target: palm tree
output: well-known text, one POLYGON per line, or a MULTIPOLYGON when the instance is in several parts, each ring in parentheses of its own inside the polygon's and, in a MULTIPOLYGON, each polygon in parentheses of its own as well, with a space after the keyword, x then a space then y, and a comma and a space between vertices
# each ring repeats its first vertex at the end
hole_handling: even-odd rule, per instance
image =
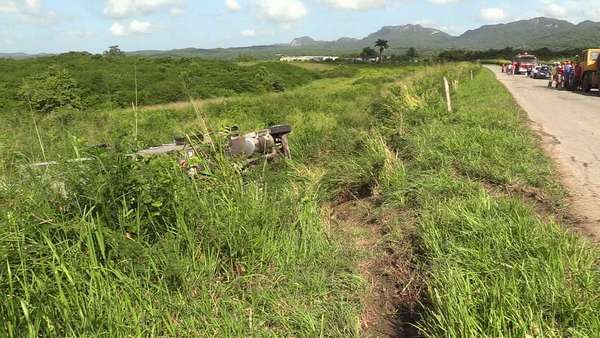
POLYGON ((383 39, 378 39, 375 43, 375 47, 378 48, 379 48, 379 58, 380 63, 383 62, 383 54, 384 50, 389 48, 390 47, 388 41, 383 39))

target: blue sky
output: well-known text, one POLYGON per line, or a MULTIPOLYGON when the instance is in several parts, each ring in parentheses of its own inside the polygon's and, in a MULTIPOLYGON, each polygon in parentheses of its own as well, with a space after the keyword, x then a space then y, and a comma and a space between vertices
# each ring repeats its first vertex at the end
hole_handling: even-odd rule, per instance
POLYGON ((330 40, 345 36, 360 38, 377 30, 382 26, 415 23, 444 30, 455 35, 484 24, 504 22, 538 16, 548 16, 578 22, 584 20, 600 21, 600 0, 381 0, 78 0, 0 0, 0 52, 54 53, 74 50, 101 51, 110 45, 118 44, 125 50, 184 48, 188 47, 207 48, 254 45, 287 42, 296 37, 307 35, 317 39, 330 40))

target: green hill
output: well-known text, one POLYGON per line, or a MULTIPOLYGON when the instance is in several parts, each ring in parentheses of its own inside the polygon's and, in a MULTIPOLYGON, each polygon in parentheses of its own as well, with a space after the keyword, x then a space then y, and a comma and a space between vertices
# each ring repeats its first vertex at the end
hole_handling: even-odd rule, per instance
POLYGON ((600 22, 585 21, 568 30, 558 33, 550 34, 542 37, 537 41, 531 41, 531 46, 538 47, 552 46, 555 48, 567 49, 568 48, 591 46, 596 47, 600 46, 600 22))
POLYGON ((562 35, 566 32, 573 31, 576 26, 569 22, 562 20, 543 18, 536 18, 528 20, 523 20, 505 24, 489 25, 473 30, 470 30, 458 37, 453 42, 454 46, 459 48, 474 49, 484 49, 509 47, 522 48, 543 47, 556 47, 551 40, 546 40, 540 41, 540 38, 547 36, 562 35))
POLYGON ((105 57, 80 53, 69 53, 61 55, 41 58, 14 60, 0 58, 0 107, 7 111, 18 109, 27 110, 24 89, 25 84, 40 89, 35 92, 50 91, 54 77, 52 69, 65 70, 75 83, 74 87, 81 99, 81 105, 87 109, 102 109, 130 107, 132 103, 137 101, 140 105, 150 105, 189 100, 189 96, 196 98, 226 97, 241 94, 257 94, 299 86, 321 77, 319 73, 289 64, 277 62, 265 62, 244 66, 232 62, 194 58, 181 58, 105 57))

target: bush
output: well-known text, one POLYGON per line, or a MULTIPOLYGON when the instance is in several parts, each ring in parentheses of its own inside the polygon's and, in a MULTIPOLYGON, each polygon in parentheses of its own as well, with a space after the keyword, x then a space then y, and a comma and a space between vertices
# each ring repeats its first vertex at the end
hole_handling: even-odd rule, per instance
POLYGON ((80 95, 81 91, 76 82, 66 70, 55 67, 50 67, 48 71, 44 73, 32 76, 26 79, 19 91, 20 97, 31 105, 32 109, 38 112, 48 114, 60 108, 70 108, 79 109, 83 106, 80 95))

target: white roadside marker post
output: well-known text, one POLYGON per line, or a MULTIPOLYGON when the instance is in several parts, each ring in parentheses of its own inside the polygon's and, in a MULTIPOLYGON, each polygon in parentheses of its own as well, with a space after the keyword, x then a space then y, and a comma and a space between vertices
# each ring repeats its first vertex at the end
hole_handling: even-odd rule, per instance
POLYGON ((444 83, 446 98, 448 112, 452 113, 452 106, 451 101, 450 88, 449 83, 446 77, 444 77, 444 83))

